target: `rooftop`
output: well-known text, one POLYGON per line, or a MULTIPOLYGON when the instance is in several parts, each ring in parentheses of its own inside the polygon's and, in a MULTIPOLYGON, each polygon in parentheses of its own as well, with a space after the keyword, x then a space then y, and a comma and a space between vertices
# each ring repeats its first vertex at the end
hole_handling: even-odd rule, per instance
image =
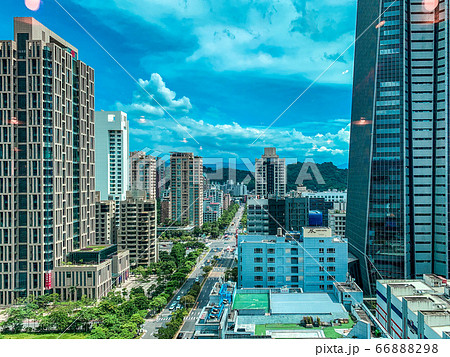
POLYGON ((112 245, 94 245, 83 248, 82 248, 75 251, 82 252, 87 252, 92 251, 97 252, 102 250, 111 246, 112 245))
POLYGON ((289 294, 271 294, 271 310, 272 314, 297 314, 301 315, 308 314, 314 315, 315 314, 329 314, 345 312, 345 308, 336 300, 331 295, 324 293, 293 293, 289 294))
POLYGON ((339 291, 344 292, 362 292, 362 291, 358 285, 354 282, 353 281, 351 282, 345 282, 341 283, 339 282, 335 282, 334 284, 339 291))
POLYGON ((238 292, 235 296, 235 298, 232 309, 264 309, 267 314, 269 311, 269 293, 252 293, 238 292))

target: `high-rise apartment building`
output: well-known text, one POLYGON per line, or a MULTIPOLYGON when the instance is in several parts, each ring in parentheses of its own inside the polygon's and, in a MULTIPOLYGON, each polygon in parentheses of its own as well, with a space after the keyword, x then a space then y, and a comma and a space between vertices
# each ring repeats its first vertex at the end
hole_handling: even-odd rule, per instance
POLYGON ((127 118, 127 114, 119 111, 95 111, 95 135, 96 139, 95 158, 97 164, 95 170, 95 178, 96 190, 101 192, 101 200, 114 200, 116 203, 116 211, 119 215, 120 202, 126 199, 126 193, 129 187, 129 124, 127 118))
POLYGON ((448 137, 449 117, 449 62, 448 1, 431 2, 397 0, 359 0, 358 5, 349 165, 348 198, 346 236, 349 240, 350 251, 359 259, 359 270, 352 273, 362 285, 366 293, 375 294, 375 279, 403 279, 416 278, 428 273, 449 277, 449 144, 448 137))
POLYGON ((155 199, 149 200, 145 198, 145 193, 137 191, 131 192, 127 192, 127 199, 121 202, 120 215, 120 224, 118 234, 118 245, 120 249, 129 251, 130 259, 130 265, 135 266, 140 265, 145 266, 158 261, 157 217, 157 208, 155 199))
POLYGON ((170 158, 171 180, 170 182, 171 208, 172 221, 180 222, 197 226, 202 226, 203 222, 203 187, 204 183, 203 174, 203 161, 201 157, 196 156, 192 153, 180 153, 172 152, 170 158))
POLYGON ((156 199, 157 179, 156 162, 156 158, 150 155, 145 154, 143 151, 138 151, 130 153, 129 163, 130 167, 129 171, 130 179, 129 177, 130 186, 130 190, 134 190, 145 191, 145 199, 156 199))
POLYGON ((264 154, 261 158, 255 160, 255 189, 256 195, 262 198, 268 198, 269 196, 284 197, 286 193, 286 166, 284 158, 280 158, 276 153, 276 148, 264 148, 264 154))
POLYGON ((96 235, 96 244, 100 245, 111 244, 116 244, 117 242, 116 212, 116 203, 112 200, 100 200, 100 194, 97 190, 96 195, 96 227, 95 231, 96 235))
POLYGON ((162 198, 164 192, 170 179, 169 176, 169 170, 167 170, 166 161, 161 157, 157 157, 156 160, 156 192, 157 198, 162 198))
POLYGON ((94 70, 79 60, 76 48, 32 18, 14 18, 14 41, 0 41, 0 249, 0 305, 10 305, 20 297, 41 295, 52 290, 52 271, 62 263, 68 253, 95 243, 94 120, 94 70))

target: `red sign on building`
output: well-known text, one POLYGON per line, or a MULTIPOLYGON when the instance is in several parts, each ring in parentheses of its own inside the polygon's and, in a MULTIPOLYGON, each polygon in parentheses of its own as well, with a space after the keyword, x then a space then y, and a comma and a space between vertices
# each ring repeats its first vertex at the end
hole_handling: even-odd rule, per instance
POLYGON ((45 271, 44 276, 45 290, 49 290, 52 289, 52 272, 50 271, 46 272, 45 271))

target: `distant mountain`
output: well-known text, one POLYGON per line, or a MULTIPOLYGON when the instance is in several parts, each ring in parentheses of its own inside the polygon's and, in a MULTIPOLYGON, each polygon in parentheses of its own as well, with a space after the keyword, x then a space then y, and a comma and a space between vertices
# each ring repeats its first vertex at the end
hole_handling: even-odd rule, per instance
MULTIPOLYGON (((347 182, 348 168, 339 168, 329 161, 321 164, 316 164, 318 171, 323 179, 324 184, 320 184, 319 179, 312 168, 305 165, 306 173, 311 176, 312 180, 306 180, 306 175, 302 175, 299 177, 304 179, 302 184, 311 190, 320 191, 332 189, 343 190, 347 189, 347 182)), ((287 164, 287 191, 294 190, 296 189, 299 176, 303 163, 287 164)), ((236 169, 236 182, 243 182, 247 184, 249 190, 253 190, 255 186, 254 174, 247 170, 236 169)), ((210 177, 216 171, 210 167, 204 167, 205 174, 213 181, 221 183, 225 183, 228 179, 229 175, 229 170, 224 168, 222 178, 224 179, 218 180, 210 177)))
MULTIPOLYGON (((311 167, 306 166, 306 173, 311 176, 312 180, 304 180, 302 184, 309 189, 315 191, 322 191, 332 189, 343 190, 347 190, 347 180, 348 170, 347 168, 343 169, 337 167, 331 162, 324 162, 326 163, 316 164, 318 171, 323 178, 324 184, 319 184, 319 177, 317 177, 311 167)), ((297 186, 297 182, 303 163, 298 163, 296 164, 287 165, 287 191, 295 190, 297 186)))

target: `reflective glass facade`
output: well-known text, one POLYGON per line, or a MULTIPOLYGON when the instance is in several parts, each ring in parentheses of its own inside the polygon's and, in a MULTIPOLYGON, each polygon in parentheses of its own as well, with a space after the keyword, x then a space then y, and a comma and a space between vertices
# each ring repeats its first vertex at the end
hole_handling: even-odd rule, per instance
POLYGON ((434 273, 448 277, 448 51, 448 1, 441 0, 435 9, 427 7, 420 1, 377 1, 359 0, 358 10, 349 167, 349 181, 346 236, 349 240, 350 251, 359 258, 359 270, 353 272, 363 286, 366 293, 373 294, 375 280, 381 278, 414 278, 426 273, 434 273))

